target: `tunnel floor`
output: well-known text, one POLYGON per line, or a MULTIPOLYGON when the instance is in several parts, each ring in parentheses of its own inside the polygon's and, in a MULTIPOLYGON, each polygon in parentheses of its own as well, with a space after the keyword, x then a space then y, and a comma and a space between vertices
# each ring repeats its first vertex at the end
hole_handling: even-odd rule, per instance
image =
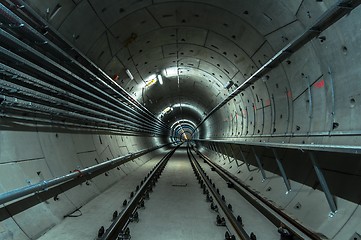
POLYGON ((170 159, 151 195, 149 200, 146 203, 146 208, 139 211, 140 220, 139 223, 134 223, 130 225, 132 239, 167 240, 171 239, 173 240, 196 239, 200 240, 213 239, 224 239, 224 234, 226 230, 224 227, 217 227, 215 224, 216 214, 210 210, 209 205, 205 198, 193 172, 185 149, 178 149, 170 159))
MULTIPOLYGON (((134 222, 129 224, 132 239, 162 240, 193 239, 223 239, 227 227, 220 227, 215 224, 217 214, 210 209, 210 205, 197 181, 188 158, 186 148, 179 148, 169 160, 150 197, 145 203, 145 209, 138 209, 139 217, 139 222, 134 222)), ((102 225, 106 228, 110 225, 113 212, 122 210, 122 201, 129 198, 129 194, 134 191, 135 187, 164 155, 155 157, 131 173, 100 195, 81 208, 82 215, 75 218, 67 218, 43 235, 39 240, 76 239, 96 239, 98 230, 102 225)), ((278 239, 277 229, 244 199, 232 189, 227 188, 226 184, 219 175, 211 171, 209 166, 198 159, 203 168, 220 189, 222 194, 226 196, 227 202, 233 204, 234 216, 241 215, 243 219, 245 231, 249 234, 254 231, 260 239, 278 239)))

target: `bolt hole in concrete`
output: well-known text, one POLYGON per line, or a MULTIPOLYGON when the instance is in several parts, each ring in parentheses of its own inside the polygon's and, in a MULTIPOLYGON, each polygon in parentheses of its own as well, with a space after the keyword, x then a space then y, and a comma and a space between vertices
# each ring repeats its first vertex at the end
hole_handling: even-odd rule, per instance
POLYGON ((347 54, 348 50, 346 46, 342 46, 342 50, 345 55, 347 54))
POLYGON ((320 36, 319 39, 322 44, 324 41, 326 41, 326 37, 324 36, 320 36))
POLYGON ((356 102, 354 98, 351 98, 350 101, 351 107, 354 107, 356 102))

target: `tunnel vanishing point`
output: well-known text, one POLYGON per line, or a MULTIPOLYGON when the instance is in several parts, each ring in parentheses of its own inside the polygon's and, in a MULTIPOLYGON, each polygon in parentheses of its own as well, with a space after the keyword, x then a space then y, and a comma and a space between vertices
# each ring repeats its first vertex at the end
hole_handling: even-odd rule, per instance
POLYGON ((360 0, 52 0, 0 0, 0 240, 141 239, 153 240, 208 239, 318 239, 361 240, 361 13, 360 0))

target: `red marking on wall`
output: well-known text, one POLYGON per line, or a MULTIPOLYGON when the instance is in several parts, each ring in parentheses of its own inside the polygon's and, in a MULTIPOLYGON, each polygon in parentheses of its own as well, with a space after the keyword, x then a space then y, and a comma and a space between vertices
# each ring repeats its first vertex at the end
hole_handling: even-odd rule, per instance
POLYGON ((287 93, 287 96, 290 98, 292 98, 292 93, 290 89, 287 93))
POLYGON ((242 112, 244 117, 248 116, 247 115, 247 110, 245 108, 242 112))
POLYGON ((238 119, 238 114, 236 114, 236 119, 238 119))
POLYGON ((253 106, 254 110, 258 110, 257 109, 255 105, 253 106))
POLYGON ((270 99, 267 99, 265 102, 265 106, 269 106, 270 104, 270 99))
POLYGON ((323 88, 325 86, 325 82, 323 78, 322 80, 320 80, 314 83, 314 86, 317 88, 323 88))
POLYGON ((114 82, 115 81, 119 80, 119 75, 115 74, 113 77, 114 82))

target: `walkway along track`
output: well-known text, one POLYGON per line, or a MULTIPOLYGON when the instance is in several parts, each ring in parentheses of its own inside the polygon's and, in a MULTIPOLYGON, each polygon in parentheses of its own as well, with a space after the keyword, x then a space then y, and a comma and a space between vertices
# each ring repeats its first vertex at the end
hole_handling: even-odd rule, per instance
POLYGON ((320 240, 322 239, 317 233, 313 232, 289 216, 284 212, 266 200, 254 191, 248 187, 243 183, 236 177, 218 165, 214 163, 206 156, 197 150, 196 153, 201 158, 211 167, 228 183, 232 183, 234 189, 248 201, 277 227, 279 227, 281 223, 286 226, 288 230, 292 233, 295 240, 309 239, 320 240))
POLYGON ((85 183, 95 177, 105 173, 125 163, 140 157, 163 147, 169 146, 169 144, 162 145, 132 153, 119 157, 82 169, 76 169, 65 175, 42 181, 38 183, 19 188, 0 194, 0 204, 9 203, 5 206, 0 208, 0 221, 2 221, 26 210, 49 199, 57 196, 85 182, 85 183))
MULTIPOLYGON (((212 180, 206 174, 192 153, 190 148, 188 148, 187 153, 193 169, 204 191, 208 188, 210 192, 221 208, 222 211, 227 218, 228 221, 233 231, 229 231, 237 235, 237 239, 246 240, 250 240, 250 238, 246 232, 243 228, 242 225, 236 218, 233 214, 231 210, 228 208, 224 199, 222 199, 221 194, 216 189, 215 185, 213 183, 212 185, 212 180)), ((235 236, 230 235, 230 239, 236 239, 235 236)))
MULTIPOLYGON (((98 240, 105 240, 128 239, 126 238, 122 238, 122 234, 125 233, 128 225, 131 221, 135 214, 137 215, 137 209, 142 205, 141 203, 149 197, 149 192, 151 192, 161 174, 169 160, 176 150, 178 149, 179 145, 173 149, 165 155, 140 183, 135 190, 135 194, 131 193, 131 200, 127 204, 125 208, 119 215, 115 217, 113 222, 106 231, 102 233, 102 230, 99 230, 98 236, 98 240)), ((103 227, 100 229, 104 229, 103 227)))

